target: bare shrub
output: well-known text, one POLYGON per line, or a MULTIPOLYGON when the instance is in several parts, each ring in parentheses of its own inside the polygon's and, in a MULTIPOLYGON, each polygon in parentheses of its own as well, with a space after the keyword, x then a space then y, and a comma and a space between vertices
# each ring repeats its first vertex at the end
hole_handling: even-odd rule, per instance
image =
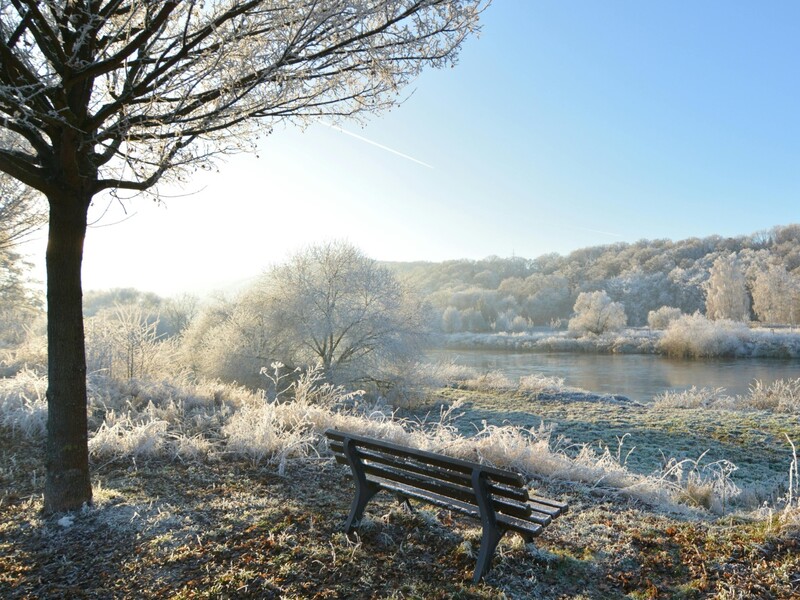
POLYGON ((615 331, 621 329, 626 325, 627 319, 623 305, 618 302, 613 302, 604 290, 593 292, 581 292, 576 301, 574 307, 575 316, 569 320, 568 328, 572 332, 580 334, 587 333, 598 335, 608 331, 615 331))
POLYGON ((103 371, 114 379, 130 379, 161 375, 172 372, 175 367, 176 343, 172 340, 161 340, 158 331, 158 318, 144 311, 142 307, 137 305, 118 305, 112 310, 103 312, 86 320, 87 371, 103 371))
POLYGON ((520 377, 518 389, 525 392, 542 393, 558 393, 570 390, 565 385, 564 378, 553 376, 547 376, 543 374, 533 374, 520 377))
POLYGON ((47 411, 47 405, 45 394, 47 387, 47 379, 32 369, 24 368, 12 377, 6 378, 0 378, 0 424, 12 431, 17 432, 27 437, 33 437, 37 438, 44 435, 46 429, 47 411))
POLYGON ((737 406, 763 410, 770 410, 783 413, 800 413, 800 378, 787 380, 781 379, 767 385, 762 380, 755 380, 749 389, 749 393, 743 397, 737 397, 737 406))
POLYGON ((692 357, 692 358, 746 355, 747 353, 743 345, 749 337, 749 330, 744 323, 723 319, 711 321, 699 313, 692 315, 685 315, 672 322, 666 330, 658 345, 661 351, 671 356, 692 357))
POLYGON ((516 387, 514 383, 503 373, 495 370, 481 374, 463 381, 463 387, 477 391, 495 391, 512 389, 516 387))
POLYGON ((654 399, 654 406, 657 408, 681 408, 685 409, 694 408, 708 408, 713 406, 722 398, 729 398, 725 393, 725 388, 711 388, 705 387, 697 389, 694 385, 690 389, 681 391, 666 391, 657 395, 654 399))
POLYGON ((668 306, 664 306, 656 310, 649 312, 647 318, 648 326, 653 329, 664 330, 674 321, 683 315, 681 309, 668 306))

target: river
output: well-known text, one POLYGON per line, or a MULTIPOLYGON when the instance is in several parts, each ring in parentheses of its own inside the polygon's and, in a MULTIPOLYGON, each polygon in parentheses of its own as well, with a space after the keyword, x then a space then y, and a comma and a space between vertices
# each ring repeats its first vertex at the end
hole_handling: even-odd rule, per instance
POLYGON ((452 360, 457 364, 473 367, 480 373, 496 370, 505 374, 514 382, 521 376, 537 373, 563 378, 565 385, 603 394, 621 394, 633 400, 648 401, 658 394, 668 390, 684 390, 693 387, 725 388, 728 395, 746 394, 753 381, 757 379, 769 384, 776 380, 800 377, 800 361, 796 359, 767 359, 763 358, 690 360, 672 359, 656 355, 620 354, 590 354, 517 352, 482 350, 438 350, 428 353, 432 360, 452 360))

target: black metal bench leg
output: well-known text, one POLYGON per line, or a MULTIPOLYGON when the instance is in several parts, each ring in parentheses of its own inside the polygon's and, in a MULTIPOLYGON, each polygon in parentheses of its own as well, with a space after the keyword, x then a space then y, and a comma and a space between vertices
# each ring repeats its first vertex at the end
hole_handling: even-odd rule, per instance
POLYGON ((526 544, 530 544, 534 543, 535 537, 534 535, 527 533, 522 533, 520 534, 526 544))
POLYGON ((356 486, 356 493, 352 503, 350 513, 345 525, 345 531, 349 534, 357 527, 363 515, 364 510, 368 502, 381 489, 377 485, 367 481, 362 464, 352 439, 346 437, 343 441, 344 454, 351 468, 352 473, 356 486))
POLYGON ((403 512, 409 514, 413 514, 416 512, 412 506, 408 497, 398 493, 395 496, 398 502, 402 507, 403 512))
POLYGON ((479 469, 474 469, 472 476, 472 485, 475 492, 482 525, 482 539, 473 579, 473 583, 477 583, 488 571, 497 546, 504 532, 503 528, 498 524, 485 476, 479 469))
POLYGON ((488 528, 484 527, 480 548, 474 573, 473 582, 477 584, 481 579, 490 569, 492 560, 498 544, 504 533, 495 528, 488 528))
POLYGON ((359 524, 364 512, 365 508, 369 501, 380 489, 366 482, 363 486, 357 484, 357 488, 355 496, 352 503, 350 513, 345 525, 345 530, 348 534, 353 532, 359 524))

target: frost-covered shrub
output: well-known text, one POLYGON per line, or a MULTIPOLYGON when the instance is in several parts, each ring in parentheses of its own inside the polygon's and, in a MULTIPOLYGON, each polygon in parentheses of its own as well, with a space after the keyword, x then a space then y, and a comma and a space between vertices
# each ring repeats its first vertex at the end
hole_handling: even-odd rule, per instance
POLYGON ((146 312, 140 305, 118 305, 112 309, 103 311, 85 321, 87 371, 92 372, 102 372, 114 379, 128 379, 146 377, 161 376, 175 372, 176 343, 172 340, 162 340, 158 332, 158 318, 146 312))
POLYGON ((667 391, 657 395, 654 399, 654 406, 657 408, 680 408, 684 409, 695 408, 708 408, 713 406, 723 398, 729 400, 724 388, 711 388, 705 387, 697 389, 694 385, 690 389, 681 391, 667 391))
POLYGON ((519 391, 538 393, 559 393, 568 391, 563 378, 554 376, 547 376, 543 374, 533 374, 520 377, 519 384, 519 391))
POLYGON ((575 316, 569 321, 568 330, 581 334, 589 333, 598 335, 607 331, 615 331, 624 327, 627 321, 623 304, 612 301, 605 291, 596 291, 594 292, 584 292, 579 295, 574 306, 575 316))
POLYGON ((265 322, 262 308, 248 294, 235 301, 219 300, 205 309, 187 328, 181 340, 181 362, 200 377, 238 383, 255 389, 264 384, 261 369, 280 354, 265 322))
POLYGON ((692 315, 685 315, 672 322, 666 330, 658 345, 660 351, 671 356, 690 357, 712 357, 746 355, 746 350, 743 345, 749 337, 748 327, 744 323, 723 319, 719 319, 713 322, 698 313, 692 315))
POLYGON ((0 348, 0 377, 11 377, 23 370, 32 369, 44 371, 47 360, 47 348, 46 323, 43 321, 26 330, 26 334, 18 345, 7 348, 0 348))
POLYGON ((705 285, 706 295, 706 313, 712 320, 720 320, 749 321, 750 313, 750 301, 747 289, 747 282, 739 261, 735 253, 725 256, 720 256, 714 262, 708 279, 705 285))
POLYGON ((648 326, 652 329, 664 330, 674 321, 682 316, 682 312, 679 308, 664 306, 656 310, 649 312, 647 318, 648 326))
POLYGON ((755 380, 749 389, 749 393, 743 397, 737 397, 736 406, 762 410, 771 410, 778 412, 795 414, 800 413, 800 378, 796 379, 777 380, 768 385, 760 380, 755 380))
POLYGON ((510 389, 514 387, 514 384, 506 375, 499 371, 490 371, 463 381, 463 386, 468 389, 472 389, 478 391, 490 391, 510 389))
POLYGON ((764 410, 782 413, 797 414, 800 410, 800 378, 776 380, 769 385, 760 380, 756 380, 751 384, 748 394, 733 396, 726 395, 724 388, 693 388, 678 392, 667 391, 655 397, 654 406, 658 408, 711 408, 719 410, 764 410))
POLYGON ((511 330, 515 332, 523 332, 527 330, 532 327, 532 323, 530 320, 518 315, 514 317, 511 323, 511 330))
POLYGON ((146 457, 159 456, 165 447, 169 423, 149 415, 144 418, 138 418, 129 413, 118 416, 112 411, 106 415, 105 421, 89 440, 89 451, 91 456, 104 458, 121 457, 146 457))
POLYGON ((680 460, 670 459, 665 463, 660 477, 664 484, 673 487, 673 493, 676 501, 703 508, 717 514, 725 514, 731 502, 736 500, 740 495, 742 491, 732 478, 732 474, 739 468, 725 459, 706 463, 704 462, 705 452, 697 460, 687 459, 680 460))
MULTIPOLYGON (((276 404, 255 400, 248 403, 234 414, 222 430, 227 439, 227 451, 247 457, 256 464, 263 462, 280 464, 284 469, 287 458, 306 454, 309 447, 313 447, 313 432, 310 426, 304 427, 304 414, 299 404, 293 407, 297 409, 294 419, 294 427, 290 427, 283 423, 276 404)), ((288 411, 284 410, 284 417, 288 411)))
POLYGON ((45 396, 47 385, 47 378, 26 367, 12 377, 0 378, 0 424, 9 429, 20 433, 27 437, 36 437, 43 436, 46 430, 47 410, 47 404, 45 396))

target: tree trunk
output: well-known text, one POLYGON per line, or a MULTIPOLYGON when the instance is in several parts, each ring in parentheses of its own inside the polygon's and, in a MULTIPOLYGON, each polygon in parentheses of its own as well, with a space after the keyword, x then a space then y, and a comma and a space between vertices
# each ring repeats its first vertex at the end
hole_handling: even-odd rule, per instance
POLYGON ((82 303, 81 266, 90 198, 83 198, 66 192, 58 197, 48 197, 50 208, 48 244, 46 253, 48 344, 48 407, 44 509, 46 513, 74 510, 91 501, 92 495, 88 459, 86 364, 82 303))

